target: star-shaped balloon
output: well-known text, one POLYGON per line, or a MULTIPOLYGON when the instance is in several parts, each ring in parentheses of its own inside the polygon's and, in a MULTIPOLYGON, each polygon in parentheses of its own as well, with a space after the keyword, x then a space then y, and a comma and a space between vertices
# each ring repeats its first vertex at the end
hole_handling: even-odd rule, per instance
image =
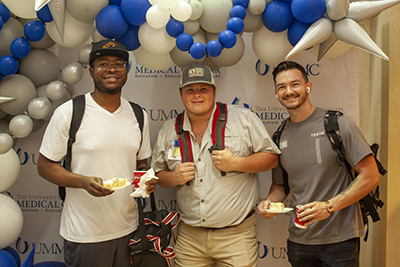
POLYGON ((314 22, 308 29, 299 41, 287 55, 285 59, 289 59, 300 53, 304 50, 319 44, 318 61, 322 58, 338 39, 346 43, 359 48, 384 59, 389 60, 388 56, 381 50, 362 28, 358 23, 364 20, 369 19, 377 15, 381 12, 399 3, 400 0, 361 1, 349 3, 349 0, 326 0, 326 12, 325 16, 314 22))
POLYGON ((14 100, 17 98, 13 97, 8 97, 0 96, 0 104, 3 103, 9 102, 14 100))
POLYGON ((54 22, 62 41, 64 41, 64 35, 65 15, 65 0, 35 0, 35 10, 37 11, 44 7, 47 4, 50 10, 54 22))

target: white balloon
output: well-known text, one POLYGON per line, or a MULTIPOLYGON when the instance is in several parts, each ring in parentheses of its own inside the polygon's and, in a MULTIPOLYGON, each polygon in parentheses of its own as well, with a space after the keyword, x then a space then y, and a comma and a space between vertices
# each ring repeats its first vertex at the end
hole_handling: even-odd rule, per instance
POLYGON ((292 46, 288 40, 287 35, 287 30, 277 33, 270 31, 265 27, 261 27, 259 30, 255 31, 252 35, 252 44, 253 50, 257 57, 264 63, 271 67, 275 66, 285 59, 286 54, 292 49, 292 46))
POLYGON ((175 6, 171 8, 171 16, 177 20, 182 22, 186 21, 191 17, 192 13, 192 8, 190 4, 184 1, 178 1, 178 2, 175 6))
POLYGON ((219 33, 226 29, 227 22, 230 18, 230 11, 233 5, 231 0, 202 0, 201 3, 203 6, 203 13, 199 20, 201 27, 206 31, 213 33, 219 33))
POLYGON ((146 22, 139 27, 138 35, 141 46, 143 48, 153 55, 165 55, 173 49, 175 45, 175 38, 168 35, 165 28, 157 29, 153 28, 146 22))
POLYGON ((27 115, 17 115, 11 120, 9 124, 9 128, 13 136, 17 137, 18 138, 23 138, 29 135, 31 132, 33 128, 33 123, 31 118, 27 115))
POLYGON ((35 1, 31 0, 2 0, 3 3, 7 6, 11 13, 12 13, 16 16, 21 18, 32 19, 36 18, 36 12, 34 8, 35 1))
POLYGON ((78 61, 83 64, 89 64, 89 57, 92 47, 92 45, 90 44, 84 44, 78 51, 78 61))
POLYGON ((259 15, 263 13, 266 7, 266 1, 264 0, 251 0, 249 1, 248 10, 249 12, 254 15, 259 15))
POLYGON ((57 80, 52 82, 47 85, 46 90, 47 97, 53 101, 56 101, 62 99, 66 92, 66 86, 64 82, 60 81, 57 80))
POLYGON ((203 12, 203 6, 200 1, 196 0, 191 0, 187 3, 189 3, 192 9, 192 14, 189 19, 192 20, 197 20, 202 16, 203 12))
POLYGON ((81 63, 75 62, 73 63, 69 63, 67 66, 66 65, 62 71, 62 78, 64 82, 70 84, 74 84, 78 83, 81 79, 84 73, 84 69, 81 63))
POLYGON ((149 25, 154 28, 158 29, 164 27, 168 22, 170 18, 170 11, 161 7, 158 5, 153 5, 147 10, 146 15, 146 20, 149 25))
POLYGON ((188 33, 188 34, 192 35, 198 32, 200 28, 200 25, 198 20, 189 20, 185 22, 184 23, 184 33, 188 33))
MULTIPOLYGON (((0 193, 0 237, 1 235, 0 244, 0 250, 10 245, 17 240, 22 230, 23 224, 23 214, 19 206, 12 198, 7 195, 0 193)), ((3 177, 4 172, 2 172, 3 177)), ((0 168, 1 169, 5 168, 0 168)))
POLYGON ((243 31, 246 32, 253 32, 259 29, 264 26, 262 19, 262 15, 254 15, 249 12, 248 11, 244 20, 243 19, 244 24, 244 28, 243 31))
POLYGON ((149 0, 149 3, 152 5, 157 5, 158 4, 158 0, 149 0))
POLYGON ((148 52, 148 51, 141 47, 140 47, 132 52, 136 60, 144 67, 150 70, 164 70, 169 68, 170 67, 174 64, 168 52, 166 54, 160 55, 155 55, 148 52))
POLYGON ((26 111, 29 103, 32 99, 36 97, 36 89, 33 83, 26 77, 22 75, 18 74, 8 76, 4 77, 0 84, 0 96, 16 97, 16 100, 10 102, 4 103, 0 105, 0 109, 7 113, 11 115, 16 115, 21 114, 26 111))
POLYGON ((37 120, 45 118, 49 113, 50 112, 51 104, 48 98, 44 97, 38 97, 36 98, 35 98, 29 103, 28 108, 28 113, 32 118, 37 120))
POLYGON ((178 0, 158 0, 158 6, 159 4, 162 8, 166 9, 169 9, 176 5, 178 2, 178 0))
MULTIPOLYGON (((12 136, 7 133, 0 133, 0 155, 7 153, 12 147, 13 145, 13 140, 12 136)), ((4 180, 0 181, 0 192, 8 189, 13 183, 9 182, 12 184, 10 185, 5 185, 6 183, 6 181, 2 181, 4 180)))
POLYGON ((46 24, 46 28, 51 38, 59 45, 63 47, 72 48, 76 48, 86 43, 89 38, 93 28, 93 23, 84 23, 75 19, 66 11, 65 13, 64 38, 61 38, 56 25, 54 21, 50 22, 46 24))
POLYGON ((33 50, 29 53, 27 57, 23 58, 20 62, 20 66, 19 70, 20 74, 24 75, 32 81, 36 87, 40 86, 56 79, 60 72, 60 64, 59 60, 56 55, 51 52, 47 50, 41 50, 33 50))
POLYGON ((16 19, 11 17, 7 22, 3 24, 3 27, 0 32, 0 57, 11 54, 10 50, 10 46, 13 41, 17 38, 18 38, 24 35, 24 26, 16 19))
POLYGON ((98 31, 96 27, 95 26, 92 30, 91 36, 94 43, 95 42, 96 42, 107 39, 107 38, 101 35, 98 31))
POLYGON ((229 49, 224 48, 221 54, 217 57, 212 57, 209 59, 217 65, 217 66, 221 66, 225 67, 232 66, 239 62, 242 57, 243 57, 245 49, 245 44, 242 35, 238 34, 237 36, 236 34, 237 40, 235 46, 229 49))
POLYGON ((66 7, 70 15, 76 19, 84 23, 92 23, 96 19, 97 15, 102 9, 108 5, 109 1, 107 0, 84 0, 86 1, 78 0, 67 0, 66 3, 66 7))
POLYGON ((31 48, 42 49, 48 49, 54 46, 55 44, 56 43, 52 40, 47 31, 46 31, 44 36, 41 40, 34 42, 29 42, 31 46, 31 48))

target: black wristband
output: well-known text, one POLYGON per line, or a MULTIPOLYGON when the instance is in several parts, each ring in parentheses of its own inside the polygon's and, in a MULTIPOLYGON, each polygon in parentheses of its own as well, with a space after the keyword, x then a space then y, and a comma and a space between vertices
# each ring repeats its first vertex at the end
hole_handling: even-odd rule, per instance
POLYGON ((137 170, 141 171, 146 170, 147 172, 148 168, 146 167, 139 167, 137 170))

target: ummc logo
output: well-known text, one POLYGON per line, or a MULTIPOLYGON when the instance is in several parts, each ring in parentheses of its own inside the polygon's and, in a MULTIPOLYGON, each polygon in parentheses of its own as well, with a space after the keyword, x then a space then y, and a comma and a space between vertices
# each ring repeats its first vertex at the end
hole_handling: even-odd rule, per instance
POLYGON ((287 260, 288 256, 287 250, 286 247, 269 247, 269 248, 265 245, 258 241, 258 256, 261 260, 262 259, 266 258, 269 253, 272 257, 272 258, 277 259, 287 260))
MULTIPOLYGON (((55 255, 62 254, 64 249, 64 246, 57 243, 45 244, 47 243, 36 243, 35 254, 48 254, 55 255)), ((30 243, 27 241, 20 238, 16 241, 15 249, 21 254, 29 253, 32 248, 33 248, 34 243, 30 243)))
MULTIPOLYGON (((259 60, 257 60, 255 67, 256 73, 261 76, 264 76, 269 72, 270 66, 266 64, 259 60)), ((304 67, 306 71, 307 75, 312 76, 317 76, 320 74, 320 70, 318 69, 322 66, 319 64, 313 63, 315 64, 308 64, 304 66, 304 67)))

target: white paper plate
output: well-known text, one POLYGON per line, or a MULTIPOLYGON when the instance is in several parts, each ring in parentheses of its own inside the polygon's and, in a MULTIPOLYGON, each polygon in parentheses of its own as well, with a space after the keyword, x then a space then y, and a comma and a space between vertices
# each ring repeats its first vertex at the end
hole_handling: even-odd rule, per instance
POLYGON ((293 208, 287 207, 286 207, 282 210, 274 210, 266 209, 267 212, 272 213, 285 213, 289 212, 293 210, 293 208))

